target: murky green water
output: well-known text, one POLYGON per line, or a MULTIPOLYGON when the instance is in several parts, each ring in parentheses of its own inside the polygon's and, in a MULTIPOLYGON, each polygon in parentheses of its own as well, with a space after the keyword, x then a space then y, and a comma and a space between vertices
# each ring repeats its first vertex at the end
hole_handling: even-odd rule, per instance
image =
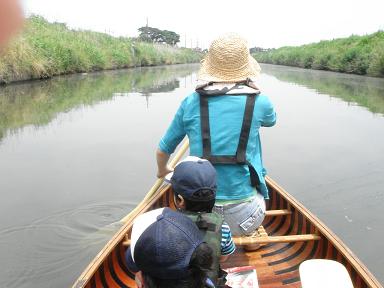
MULTIPOLYGON (((68 287, 118 227, 109 226, 100 232, 100 228, 121 218, 139 202, 155 180, 154 152, 159 139, 164 132, 180 102, 194 87, 198 65, 179 65, 175 66, 134 69, 56 78, 51 80, 0 87, 0 189, 2 197, 0 204, 0 264, 0 287, 68 287)), ((384 283, 384 262, 381 250, 384 227, 384 217, 381 212, 384 182, 384 81, 379 79, 267 65, 263 65, 263 73, 259 80, 261 88, 274 102, 278 115, 278 125, 262 130, 264 160, 270 175, 322 220, 346 243, 380 280, 384 283)))

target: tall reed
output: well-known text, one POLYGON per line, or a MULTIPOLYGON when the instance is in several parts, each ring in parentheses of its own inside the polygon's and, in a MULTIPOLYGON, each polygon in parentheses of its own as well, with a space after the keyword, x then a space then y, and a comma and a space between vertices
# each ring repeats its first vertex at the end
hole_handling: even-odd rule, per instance
POLYGON ((40 16, 31 16, 26 22, 25 29, 2 53, 0 57, 0 82, 5 83, 13 81, 50 77, 55 75, 82 72, 131 67, 198 62, 202 57, 201 53, 190 49, 180 48, 157 44, 137 42, 133 39, 125 37, 116 37, 103 33, 88 31, 71 30, 64 23, 50 23, 40 16))

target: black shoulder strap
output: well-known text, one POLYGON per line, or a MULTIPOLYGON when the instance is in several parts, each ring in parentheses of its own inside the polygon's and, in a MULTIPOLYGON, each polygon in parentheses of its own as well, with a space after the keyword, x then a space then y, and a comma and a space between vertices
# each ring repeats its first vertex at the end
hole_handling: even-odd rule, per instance
POLYGON ((239 164, 240 163, 246 163, 246 150, 250 132, 252 121, 255 102, 255 94, 248 94, 247 97, 242 126, 237 150, 236 154, 236 158, 239 164))
POLYGON ((200 112, 201 130, 203 149, 203 158, 207 159, 213 164, 231 164, 248 165, 250 173, 251 183, 252 186, 258 188, 260 181, 256 171, 249 161, 246 160, 246 150, 250 133, 256 96, 258 94, 246 94, 247 96, 241 131, 240 134, 236 155, 212 155, 211 149, 210 125, 209 120, 208 95, 203 95, 199 93, 200 97, 200 112))
POLYGON ((200 95, 200 109, 201 127, 203 147, 203 158, 207 159, 214 163, 226 164, 233 163, 233 161, 238 164, 246 164, 246 150, 251 127, 256 95, 254 94, 248 94, 247 97, 241 130, 236 155, 231 155, 215 156, 211 155, 211 144, 210 129, 209 116, 208 101, 208 97, 200 95))
POLYGON ((210 157, 211 153, 211 149, 210 128, 209 118, 208 101, 208 97, 202 96, 200 93, 200 111, 201 131, 202 136, 203 152, 203 158, 207 159, 210 157))

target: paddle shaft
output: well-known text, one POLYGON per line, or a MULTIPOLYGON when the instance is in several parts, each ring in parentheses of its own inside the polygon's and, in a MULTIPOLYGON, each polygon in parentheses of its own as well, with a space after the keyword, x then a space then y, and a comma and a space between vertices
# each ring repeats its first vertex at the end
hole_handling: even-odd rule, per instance
MULTIPOLYGON (((158 178, 150 189, 140 204, 137 205, 135 209, 134 209, 127 215, 119 221, 125 223, 130 218, 131 214, 136 213, 136 210, 141 207, 141 203, 145 203, 159 188, 162 184, 164 180, 164 178, 158 178)), ((172 159, 169 164, 169 167, 174 168, 177 163, 178 163, 189 147, 189 143, 188 139, 186 139, 176 154, 172 159)))

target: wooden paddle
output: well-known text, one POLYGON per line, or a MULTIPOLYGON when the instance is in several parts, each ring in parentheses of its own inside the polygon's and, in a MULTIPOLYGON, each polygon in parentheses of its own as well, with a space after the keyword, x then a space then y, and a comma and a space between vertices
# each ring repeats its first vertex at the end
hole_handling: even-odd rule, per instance
MULTIPOLYGON (((162 184, 164 180, 164 178, 158 178, 154 184, 150 189, 144 198, 130 213, 120 220, 121 223, 126 223, 132 214, 136 213, 136 210, 140 209, 144 202, 145 204, 149 198, 155 193, 162 184)), ((188 139, 186 139, 176 154, 172 159, 169 164, 170 168, 174 168, 181 158, 185 153, 189 147, 189 143, 188 139)))

